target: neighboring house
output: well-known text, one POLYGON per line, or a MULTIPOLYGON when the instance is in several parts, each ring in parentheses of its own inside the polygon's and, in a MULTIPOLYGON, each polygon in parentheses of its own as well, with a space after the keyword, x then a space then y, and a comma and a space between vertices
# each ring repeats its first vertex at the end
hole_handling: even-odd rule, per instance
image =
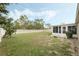
POLYGON ((52 27, 52 35, 58 37, 65 37, 66 39, 66 33, 65 32, 72 30, 74 30, 74 35, 72 36, 77 37, 77 36, 76 32, 77 34, 76 25, 74 24, 63 24, 61 25, 56 25, 52 27))
POLYGON ((76 17, 76 21, 77 31, 78 40, 79 38, 79 4, 78 2, 77 7, 76 17))

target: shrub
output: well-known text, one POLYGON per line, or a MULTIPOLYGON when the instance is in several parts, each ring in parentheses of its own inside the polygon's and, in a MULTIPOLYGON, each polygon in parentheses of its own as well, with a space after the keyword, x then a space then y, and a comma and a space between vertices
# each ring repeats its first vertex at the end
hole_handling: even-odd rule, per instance
POLYGON ((72 31, 68 31, 67 30, 66 35, 68 39, 73 37, 73 32, 72 31))

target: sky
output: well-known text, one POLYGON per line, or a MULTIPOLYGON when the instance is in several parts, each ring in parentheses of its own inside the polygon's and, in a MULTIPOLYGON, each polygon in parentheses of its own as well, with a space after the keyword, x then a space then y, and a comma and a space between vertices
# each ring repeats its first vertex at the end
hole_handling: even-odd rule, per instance
POLYGON ((7 8, 9 11, 9 15, 8 13, 9 17, 11 17, 15 20, 16 20, 22 15, 27 15, 27 16, 29 20, 33 20, 38 18, 41 19, 41 18, 44 19, 45 23, 50 23, 52 25, 56 25, 65 23, 65 24, 69 23, 67 24, 71 23, 75 23, 76 13, 77 4, 75 3, 18 3, 14 4, 10 4, 7 8))

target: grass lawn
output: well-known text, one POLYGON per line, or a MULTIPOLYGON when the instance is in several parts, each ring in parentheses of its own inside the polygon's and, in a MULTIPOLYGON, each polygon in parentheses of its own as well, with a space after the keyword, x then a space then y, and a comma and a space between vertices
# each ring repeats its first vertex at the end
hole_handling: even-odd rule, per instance
MULTIPOLYGON (((59 47, 60 43, 62 46, 61 41, 60 40, 56 38, 52 38, 50 37, 50 33, 48 32, 38 32, 36 33, 28 33, 18 34, 14 34, 12 38, 8 39, 3 39, 3 40, 0 44, 0 55, 8 55, 19 56, 17 55, 22 56, 23 55, 24 56, 25 55, 30 56, 28 55, 33 56, 37 56, 52 55, 56 55, 54 54, 57 53, 55 50, 55 49, 60 49, 61 49, 60 46, 59 47), (56 48, 54 49, 55 48, 51 48, 53 47, 53 43, 56 42, 56 44, 58 44, 58 45, 55 45, 54 43, 54 47, 56 48), (55 52, 55 53, 53 53, 52 50, 54 51, 55 51, 55 52), (52 40, 53 39, 55 40, 52 40)), ((64 53, 62 52, 67 52, 63 50, 61 52, 64 53)), ((61 55, 65 55, 63 54, 58 54, 61 55)), ((60 52, 61 51, 57 50, 58 51, 60 52)))

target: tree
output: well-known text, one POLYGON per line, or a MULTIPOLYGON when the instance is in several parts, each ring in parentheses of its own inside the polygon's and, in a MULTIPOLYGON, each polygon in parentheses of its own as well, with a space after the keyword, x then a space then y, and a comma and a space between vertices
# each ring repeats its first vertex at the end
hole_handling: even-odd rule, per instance
POLYGON ((35 19, 34 24, 35 29, 44 29, 44 23, 43 19, 35 19))
POLYGON ((14 24, 16 29, 20 29, 21 27, 19 23, 20 22, 15 21, 14 24))
POLYGON ((7 5, 10 5, 7 3, 0 3, 0 25, 5 24, 5 20, 7 19, 4 18, 7 18, 1 15, 3 14, 7 14, 8 12, 6 9, 7 5))
POLYGON ((7 3, 0 3, 0 17, 2 13, 3 14, 7 14, 8 12, 6 8, 8 6, 6 5, 10 5, 7 3))
POLYGON ((13 22, 12 23, 13 19, 12 18, 8 18, 6 21, 6 24, 2 27, 6 30, 5 37, 6 37, 10 36, 11 38, 11 36, 16 30, 16 29, 13 22))
POLYGON ((5 17, 1 16, 3 17, 0 17, 1 21, 0 19, 0 27, 4 28, 6 31, 5 36, 10 36, 11 38, 11 36, 15 31, 15 27, 13 21, 12 23, 13 19, 11 18, 5 17))
POLYGON ((15 21, 15 27, 18 29, 44 29, 44 23, 43 19, 36 19, 33 21, 27 19, 29 18, 25 15, 21 15, 20 18, 15 21))
POLYGON ((6 17, 2 16, 0 16, 0 25, 3 26, 1 25, 6 24, 6 17))
POLYGON ((25 29, 28 22, 28 17, 25 15, 21 15, 19 19, 16 21, 18 21, 20 26, 21 26, 22 29, 25 29))
POLYGON ((34 29, 34 22, 32 21, 28 21, 27 26, 26 24, 26 29, 34 29))
POLYGON ((9 18, 5 16, 2 16, 4 15, 2 14, 7 15, 8 11, 7 9, 6 9, 9 4, 7 3, 0 3, 0 27, 4 28, 6 31, 5 37, 6 36, 11 36, 14 31, 15 31, 14 24, 12 23, 13 19, 11 18, 9 18))
POLYGON ((51 24, 47 23, 49 24, 46 24, 46 27, 49 29, 51 29, 51 24))

